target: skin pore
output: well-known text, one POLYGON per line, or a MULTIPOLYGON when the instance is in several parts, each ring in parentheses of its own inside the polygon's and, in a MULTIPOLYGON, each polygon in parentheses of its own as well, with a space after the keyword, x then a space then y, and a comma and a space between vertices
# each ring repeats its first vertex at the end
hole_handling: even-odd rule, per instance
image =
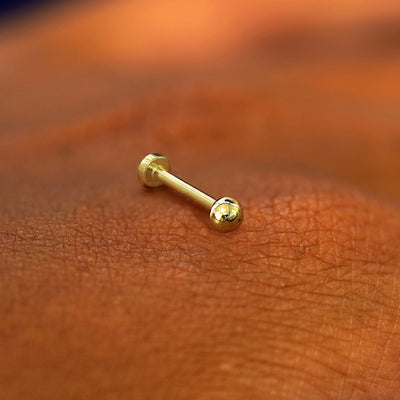
MULTIPOLYGON (((100 57, 83 61, 95 75, 73 74, 57 52, 52 61, 69 76, 66 82, 55 74, 48 79, 57 81, 65 96, 53 101, 69 104, 50 115, 34 107, 27 93, 19 100, 28 110, 24 120, 22 107, 11 108, 1 117, 8 128, 0 137, 0 397, 7 399, 266 399, 394 399, 400 390, 400 257, 399 116, 393 105, 400 92, 396 58, 370 59, 303 60, 294 66, 281 61, 265 66, 260 60, 242 65, 213 66, 214 73, 186 71, 183 77, 156 75, 135 91, 133 73, 118 64, 120 76, 100 57), (244 206, 244 222, 237 231, 222 235, 209 228, 207 212, 166 188, 147 190, 136 180, 137 163, 149 152, 164 152, 171 160, 173 172, 214 196, 233 196, 244 206), (90 100, 105 81, 110 81, 110 104, 95 104, 90 100), (80 106, 75 122, 70 124, 71 105, 75 98, 80 106), (371 84, 377 73, 385 78, 371 84), (121 81, 131 82, 126 92, 121 81)), ((37 58, 33 87, 46 79, 46 69, 37 58)), ((37 101, 45 101, 55 95, 36 90, 37 101)), ((21 80, 17 70, 11 79, 21 80)))

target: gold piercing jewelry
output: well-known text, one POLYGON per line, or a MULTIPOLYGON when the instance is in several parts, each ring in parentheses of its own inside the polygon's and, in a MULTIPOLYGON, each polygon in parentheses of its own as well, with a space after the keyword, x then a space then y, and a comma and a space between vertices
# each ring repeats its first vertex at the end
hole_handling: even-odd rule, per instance
POLYGON ((165 185, 193 200, 210 211, 209 217, 212 227, 220 232, 229 232, 234 230, 242 223, 243 217, 243 213, 242 208, 239 202, 229 197, 223 197, 217 200, 177 177, 170 173, 170 162, 168 158, 156 153, 152 153, 145 156, 138 166, 138 175, 140 180, 148 187, 154 188, 165 185))

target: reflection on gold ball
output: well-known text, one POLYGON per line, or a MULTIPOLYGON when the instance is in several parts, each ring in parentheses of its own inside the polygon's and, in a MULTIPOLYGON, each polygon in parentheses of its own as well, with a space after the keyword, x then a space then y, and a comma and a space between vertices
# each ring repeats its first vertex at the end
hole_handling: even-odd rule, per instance
POLYGON ((242 208, 239 202, 231 198, 227 197, 222 198, 217 200, 213 205, 210 212, 210 221, 213 228, 220 232, 230 232, 239 227, 243 219, 243 215, 242 208))

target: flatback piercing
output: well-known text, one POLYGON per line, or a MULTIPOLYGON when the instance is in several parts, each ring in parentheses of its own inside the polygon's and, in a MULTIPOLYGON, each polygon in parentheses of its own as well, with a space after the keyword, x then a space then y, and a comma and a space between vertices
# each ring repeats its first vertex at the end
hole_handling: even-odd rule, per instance
POLYGON ((168 158, 156 153, 152 153, 145 156, 138 166, 138 175, 140 180, 148 187, 154 188, 165 185, 193 200, 210 211, 209 217, 212 227, 220 232, 229 232, 239 227, 243 219, 243 213, 242 208, 239 202, 229 197, 223 197, 217 200, 170 173, 170 162, 168 158))

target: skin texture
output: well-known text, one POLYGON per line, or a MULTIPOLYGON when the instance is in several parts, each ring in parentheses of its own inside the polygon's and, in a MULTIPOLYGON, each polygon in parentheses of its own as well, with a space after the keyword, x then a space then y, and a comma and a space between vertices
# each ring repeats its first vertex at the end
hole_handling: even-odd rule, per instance
MULTIPOLYGON (((291 16, 282 17, 285 33, 276 38, 257 17, 264 6, 255 2, 247 14, 233 7, 224 25, 215 24, 214 37, 202 39, 189 51, 147 52, 119 31, 101 47, 90 46, 88 38, 127 12, 115 6, 92 6, 76 10, 76 20, 56 10, 31 28, 34 34, 25 39, 11 25, 0 40, 20 52, 0 50, 4 90, 11 95, 2 115, 0 156, 0 397, 7 399, 321 399, 394 399, 400 391, 400 185, 400 165, 398 56, 393 52, 396 36, 385 35, 387 22, 381 15, 362 24, 353 17, 357 10, 327 13, 328 37, 341 38, 344 30, 331 20, 350 21, 357 27, 349 38, 369 37, 365 48, 357 42, 322 51, 330 41, 307 37, 307 29, 315 29, 311 10, 304 29, 303 57, 297 56, 291 16), (136 179, 136 165, 145 154, 156 151, 169 155, 173 171, 216 197, 231 196, 241 201, 245 212, 242 227, 229 234, 219 234, 208 227, 208 213, 166 188, 147 190, 136 179), (66 43, 84 55, 80 62, 92 73, 82 73, 67 50, 53 50, 66 43), (229 30, 229 22, 243 15, 244 31, 229 30), (40 89, 45 82, 48 88, 61 87, 64 98, 40 89), (52 54, 53 68, 36 55, 52 54), (56 21, 65 21, 54 35, 49 34, 56 21), (31 70, 19 67, 21 60, 31 60, 31 70), (223 66, 215 56, 225 49, 223 66), (19 83, 19 98, 10 82, 19 83), (24 76, 33 92, 24 88, 24 76), (371 37, 382 41, 375 48, 371 37), (78 23, 87 18, 88 26, 78 23)), ((149 27, 159 21, 174 22, 180 6, 171 3, 168 14, 131 3, 145 16, 138 32, 147 32, 156 50, 157 39, 149 27)), ((199 19, 193 28, 181 23, 180 31, 202 32, 209 18, 199 19)), ((162 44, 185 40, 172 29, 162 44)), ((364 12, 373 16, 383 3, 370 3, 364 12)), ((296 1, 295 11, 308 6, 296 1)), ((199 15, 195 5, 186 13, 199 15)))

